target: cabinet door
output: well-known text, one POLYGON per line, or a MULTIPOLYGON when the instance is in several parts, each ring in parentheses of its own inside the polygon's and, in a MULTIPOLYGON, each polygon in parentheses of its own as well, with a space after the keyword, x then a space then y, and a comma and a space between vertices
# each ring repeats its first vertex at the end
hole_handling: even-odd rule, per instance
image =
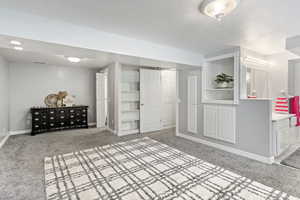
POLYGON ((215 138, 217 138, 218 126, 218 106, 210 105, 204 105, 204 136, 215 138))
POLYGON ((193 133, 197 133, 197 106, 198 108, 197 101, 198 92, 197 85, 197 76, 189 76, 188 79, 188 131, 193 133))
POLYGON ((235 143, 236 137, 236 108, 233 106, 219 106, 218 111, 218 131, 217 138, 224 141, 232 143, 235 143))

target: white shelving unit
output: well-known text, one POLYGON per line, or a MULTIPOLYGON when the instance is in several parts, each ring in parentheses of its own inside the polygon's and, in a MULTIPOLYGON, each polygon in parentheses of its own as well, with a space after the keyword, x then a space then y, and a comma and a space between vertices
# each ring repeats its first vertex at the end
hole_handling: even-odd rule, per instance
POLYGON ((140 83, 140 79, 139 70, 134 68, 127 67, 123 66, 121 72, 121 113, 121 128, 120 135, 125 135, 139 133, 140 111, 140 89, 139 91, 140 83))
POLYGON ((233 53, 227 54, 207 59, 206 58, 205 64, 202 71, 202 103, 228 104, 238 104, 238 91, 239 79, 238 75, 239 67, 239 63, 240 59, 239 52, 235 52, 233 53), (232 88, 217 88, 215 81, 217 75, 222 73, 226 73, 225 74, 233 76, 234 80, 232 88))

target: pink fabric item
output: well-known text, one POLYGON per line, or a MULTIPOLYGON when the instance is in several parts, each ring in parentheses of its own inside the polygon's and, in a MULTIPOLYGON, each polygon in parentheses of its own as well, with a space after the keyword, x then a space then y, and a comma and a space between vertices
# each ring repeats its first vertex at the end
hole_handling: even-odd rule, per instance
POLYGON ((300 110, 299 102, 300 98, 299 96, 295 96, 291 98, 290 101, 290 114, 295 114, 297 118, 297 126, 300 126, 300 112, 299 108, 300 110))
POLYGON ((285 97, 278 97, 277 99, 276 97, 275 104, 275 112, 285 113, 288 114, 289 112, 289 99, 285 97))

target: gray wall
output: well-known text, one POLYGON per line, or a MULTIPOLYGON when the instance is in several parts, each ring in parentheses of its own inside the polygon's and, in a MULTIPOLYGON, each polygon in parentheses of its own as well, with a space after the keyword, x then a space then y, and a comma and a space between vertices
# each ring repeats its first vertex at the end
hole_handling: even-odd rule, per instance
POLYGON ((180 101, 179 108, 179 132, 184 134, 191 135, 197 137, 201 139, 220 144, 263 156, 269 157, 272 156, 272 152, 270 144, 271 136, 271 101, 267 100, 240 100, 239 105, 237 105, 237 111, 236 144, 233 144, 210 138, 204 136, 203 121, 203 104, 201 104, 201 94, 200 90, 201 86, 201 82, 200 69, 198 72, 192 71, 179 71, 179 97, 180 101), (195 74, 199 75, 198 78, 199 91, 198 106, 198 134, 189 133, 187 130, 187 78, 189 74, 195 74))
POLYGON ((8 80, 9 72, 8 63, 0 56, 0 101, 0 141, 8 134, 9 126, 9 112, 8 108, 9 100, 9 85, 8 80))
POLYGON ((9 107, 10 113, 10 131, 29 129, 31 128, 31 117, 29 111, 30 107, 35 106, 44 106, 44 98, 49 94, 61 91, 67 91, 72 95, 76 95, 76 104, 81 105, 89 105, 89 122, 96 122, 96 110, 96 70, 92 69, 86 69, 74 67, 67 67, 33 64, 11 63, 9 65, 10 74, 9 78, 10 92, 10 103, 9 107))

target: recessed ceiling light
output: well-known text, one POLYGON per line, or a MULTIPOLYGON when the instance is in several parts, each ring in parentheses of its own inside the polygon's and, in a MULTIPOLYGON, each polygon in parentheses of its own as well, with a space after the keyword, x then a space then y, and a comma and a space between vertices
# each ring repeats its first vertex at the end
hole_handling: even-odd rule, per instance
POLYGON ((77 57, 67 57, 68 60, 73 63, 77 63, 81 61, 81 59, 77 57))
POLYGON ((204 0, 200 5, 200 10, 203 14, 216 19, 220 21, 223 17, 227 15, 235 9, 240 2, 240 0, 204 0))
POLYGON ((9 42, 12 44, 15 45, 21 45, 21 42, 14 40, 13 40, 9 42))
POLYGON ((24 50, 23 49, 23 47, 17 46, 15 46, 14 49, 20 51, 24 50))

